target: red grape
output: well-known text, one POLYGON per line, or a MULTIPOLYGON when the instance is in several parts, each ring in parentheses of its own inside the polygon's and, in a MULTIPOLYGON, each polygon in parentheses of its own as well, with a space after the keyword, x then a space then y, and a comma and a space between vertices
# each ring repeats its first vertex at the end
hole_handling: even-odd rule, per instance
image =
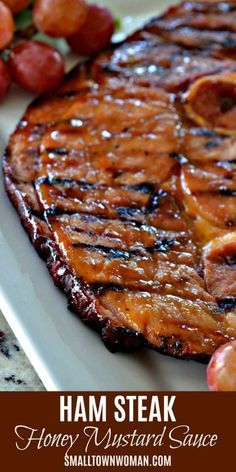
POLYGON ((88 8, 88 13, 87 20, 78 32, 71 36, 67 38, 68 43, 75 52, 81 55, 88 56, 94 55, 104 48, 109 44, 115 28, 114 21, 111 12, 107 8, 99 6, 95 4, 91 4, 88 8))
POLYGON ((13 36, 14 30, 14 20, 11 12, 9 8, 1 1, 0 2, 0 49, 4 49, 11 41, 13 36))
POLYGON ((58 85, 62 79, 64 74, 64 60, 60 53, 52 47, 44 43, 37 41, 24 41, 14 47, 11 52, 9 60, 9 65, 12 76, 16 83, 18 83, 21 87, 30 92, 39 94, 50 91, 58 85))
POLYGON ((34 7, 33 13, 34 23, 39 30, 48 35, 54 37, 65 37, 77 32, 86 20, 88 9, 87 5, 84 0, 37 0, 34 7))
POLYGON ((31 3, 31 0, 2 0, 10 9, 14 14, 18 13, 25 8, 31 3))
POLYGON ((207 380, 210 391, 236 391, 236 341, 232 341, 224 345, 217 350, 215 352, 212 357, 207 369, 207 380))
POLYGON ((0 55, 0 101, 2 101, 5 97, 10 89, 11 81, 10 75, 7 67, 4 61, 0 55))

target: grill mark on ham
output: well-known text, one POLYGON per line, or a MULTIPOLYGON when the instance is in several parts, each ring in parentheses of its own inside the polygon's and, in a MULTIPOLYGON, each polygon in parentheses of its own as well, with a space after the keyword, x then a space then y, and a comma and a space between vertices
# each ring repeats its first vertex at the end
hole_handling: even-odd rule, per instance
POLYGON ((164 252, 168 252, 170 248, 175 244, 173 240, 164 239, 164 240, 157 242, 154 246, 138 248, 132 251, 127 251, 119 250, 113 247, 107 247, 102 245, 98 245, 82 243, 72 243, 72 247, 84 248, 88 249, 92 251, 97 251, 102 253, 108 256, 115 259, 119 258, 130 259, 137 256, 141 255, 142 257, 145 253, 164 252))
POLYGON ((128 351, 144 345, 174 357, 207 361, 218 346, 236 337, 235 322, 235 289, 236 285, 235 250, 236 136, 225 137, 209 128, 197 126, 189 119, 183 106, 183 94, 192 82, 205 75, 222 74, 236 69, 234 53, 235 42, 235 4, 210 4, 187 2, 171 9, 120 44, 101 54, 91 62, 76 68, 53 95, 37 99, 28 109, 11 139, 4 160, 5 187, 35 248, 46 261, 55 284, 66 293, 69 307, 87 323, 99 331, 106 346, 113 352, 117 350, 128 351))
MULTIPOLYGON (((36 180, 36 185, 45 184, 49 186, 57 185, 61 185, 65 187, 65 188, 69 188, 78 186, 82 190, 87 190, 94 189, 101 190, 105 190, 109 187, 99 184, 82 182, 73 179, 65 178, 43 177, 36 180)), ((120 185, 114 188, 119 188, 129 190, 136 192, 140 192, 149 195, 153 193, 155 186, 151 183, 140 183, 142 184, 126 185, 120 185)))

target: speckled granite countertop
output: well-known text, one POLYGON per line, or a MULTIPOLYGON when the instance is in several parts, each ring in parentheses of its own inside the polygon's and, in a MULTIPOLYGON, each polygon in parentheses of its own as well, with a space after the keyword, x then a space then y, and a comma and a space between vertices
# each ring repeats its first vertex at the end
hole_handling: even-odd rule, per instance
POLYGON ((1 312, 0 313, 0 391, 41 391, 45 389, 33 368, 6 321, 1 312))

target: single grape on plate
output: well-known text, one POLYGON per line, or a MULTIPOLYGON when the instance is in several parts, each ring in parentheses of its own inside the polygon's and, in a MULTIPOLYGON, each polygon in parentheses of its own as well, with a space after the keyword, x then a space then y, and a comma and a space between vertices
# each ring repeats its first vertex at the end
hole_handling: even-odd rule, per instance
POLYGON ((111 13, 107 8, 94 4, 90 4, 88 8, 88 13, 87 20, 77 33, 67 38, 68 44, 70 45, 74 52, 84 56, 92 56, 94 55, 104 48, 109 45, 112 36, 115 28, 115 25, 113 17, 111 13))
POLYGON ((207 380, 210 391, 236 391, 236 340, 228 343, 222 346, 216 350, 212 357, 207 369, 207 380))
POLYGON ((88 7, 85 0, 37 0, 34 6, 33 15, 34 23, 39 30, 48 35, 54 37, 65 37, 70 35, 79 30, 86 20, 88 7))
POLYGON ((40 41, 24 41, 14 47, 11 52, 9 60, 9 66, 12 76, 16 83, 26 90, 30 92, 39 94, 47 92, 55 88, 61 81, 64 75, 64 60, 60 53, 54 48, 40 41))
POLYGON ((13 37, 15 25, 14 27, 14 21, 11 10, 1 1, 0 2, 0 49, 4 49, 11 41, 13 37))

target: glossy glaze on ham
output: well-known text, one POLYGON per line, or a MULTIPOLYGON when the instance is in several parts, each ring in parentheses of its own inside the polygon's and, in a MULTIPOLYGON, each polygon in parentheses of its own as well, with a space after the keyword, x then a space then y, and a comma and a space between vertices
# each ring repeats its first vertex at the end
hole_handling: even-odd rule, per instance
MULTIPOLYGON (((189 90, 201 77, 234 74, 236 67, 233 53, 236 42, 235 3, 208 4, 188 2, 170 10, 119 45, 101 54, 91 63, 79 67, 69 75, 53 96, 38 99, 30 106, 10 140, 4 160, 5 187, 35 248, 45 260, 56 285, 66 292, 70 309, 100 332, 105 343, 111 351, 133 349, 143 345, 177 357, 207 361, 218 346, 236 337, 236 134, 218 133, 212 125, 202 127, 189 116, 189 90)), ((236 109, 233 84, 229 97, 222 96, 218 113, 224 114, 225 123, 236 109)), ((207 106, 216 106, 217 97, 212 93, 207 106)), ((213 78, 209 86, 214 91, 213 78)))

